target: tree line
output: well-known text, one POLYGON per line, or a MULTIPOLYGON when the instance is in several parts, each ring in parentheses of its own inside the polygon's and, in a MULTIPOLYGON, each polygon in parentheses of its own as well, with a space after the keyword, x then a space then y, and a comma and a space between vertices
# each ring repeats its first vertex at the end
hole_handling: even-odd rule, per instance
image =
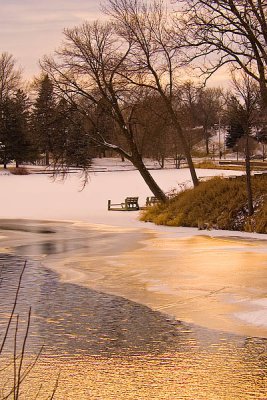
MULTIPOLYGON (((49 165, 51 161, 58 164, 79 164, 86 167, 91 156, 101 156, 106 154, 106 146, 99 142, 99 132, 112 143, 123 144, 118 128, 114 122, 109 104, 104 97, 99 96, 98 102, 92 105, 81 98, 77 103, 59 95, 53 82, 49 76, 45 74, 35 81, 30 90, 23 90, 21 75, 19 71, 15 69, 15 59, 10 55, 4 52, 0 57, 0 66, 8 61, 8 67, 1 79, 2 83, 16 76, 16 80, 9 84, 6 90, 1 90, 1 157, 5 167, 10 160, 15 160, 18 166, 21 162, 34 161, 42 154, 45 158, 45 164, 49 165)), ((160 97, 155 95, 152 91, 143 91, 135 101, 129 104, 132 113, 131 120, 132 127, 140 156, 156 159, 163 168, 166 157, 172 157, 178 164, 183 156, 183 149, 169 120, 168 113, 160 97)), ((212 135, 212 130, 218 119, 218 114, 221 108, 222 91, 218 89, 204 89, 188 81, 177 88, 175 98, 176 107, 179 111, 181 118, 181 123, 184 127, 191 152, 201 140, 205 140, 207 154, 209 154, 209 140, 212 135)))
POLYGON ((23 87, 20 71, 15 69, 14 57, 4 52, 0 57, 0 69, 5 64, 6 68, 1 78, 2 85, 0 105, 0 157, 5 169, 10 161, 15 161, 17 167, 21 164, 27 162, 33 163, 39 160, 43 159, 46 166, 52 163, 66 165, 78 165, 85 168, 89 165, 90 159, 90 148, 89 143, 81 127, 82 121, 75 108, 70 106, 64 99, 57 99, 54 93, 53 84, 46 74, 35 83, 34 98, 31 90, 27 92, 23 87))

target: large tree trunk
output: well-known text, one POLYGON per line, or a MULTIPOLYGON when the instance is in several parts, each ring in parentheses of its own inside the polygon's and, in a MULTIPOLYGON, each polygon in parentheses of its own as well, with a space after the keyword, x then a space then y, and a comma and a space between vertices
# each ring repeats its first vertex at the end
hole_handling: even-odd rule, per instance
POLYGON ((128 153, 122 149, 118 147, 113 148, 114 151, 122 157, 122 156, 130 161, 137 169, 155 197, 156 197, 163 202, 167 202, 168 198, 155 181, 147 169, 140 154, 134 141, 129 141, 129 145, 131 148, 131 154, 128 153))
POLYGON ((247 192, 248 208, 248 212, 249 216, 253 215, 254 211, 253 202, 253 198, 251 180, 251 170, 250 161, 249 142, 249 137, 247 134, 246 141, 246 151, 245 157, 246 177, 246 184, 247 192))
POLYGON ((48 166, 49 166, 49 151, 46 151, 45 154, 45 165, 48 166))
POLYGON ((209 155, 210 154, 209 147, 209 139, 208 132, 206 128, 204 128, 204 133, 205 143, 206 151, 206 155, 209 155))
POLYGON ((206 136, 205 141, 206 151, 206 155, 209 155, 210 151, 209 153, 209 140, 206 136))
POLYGON ((175 167, 176 169, 180 169, 181 163, 181 159, 177 154, 175 157, 175 167))
POLYGON ((198 186, 199 182, 197 177, 195 169, 191 155, 190 151, 184 148, 185 154, 185 155, 187 159, 188 166, 190 170, 192 180, 195 187, 198 186))
POLYGON ((167 197, 155 181, 154 179, 149 172, 144 164, 142 159, 140 155, 135 155, 131 160, 133 164, 138 170, 146 183, 154 195, 156 197, 163 202, 167 202, 167 197))

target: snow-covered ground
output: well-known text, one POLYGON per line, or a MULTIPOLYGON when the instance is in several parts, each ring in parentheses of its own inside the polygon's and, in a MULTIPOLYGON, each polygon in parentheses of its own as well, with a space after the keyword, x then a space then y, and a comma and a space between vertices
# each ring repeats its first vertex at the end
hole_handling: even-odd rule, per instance
MULTIPOLYGON (((123 163, 115 159, 100 159, 95 161, 94 169, 101 172, 91 172, 88 183, 84 189, 82 179, 76 174, 72 174, 64 180, 57 179, 55 180, 48 175, 36 174, 22 176, 8 175, 4 172, 0 175, 1 189, 0 218, 54 219, 59 220, 73 220, 99 224, 104 224, 130 226, 144 226, 138 220, 138 212, 107 212, 107 204, 109 199, 116 203, 120 203, 128 196, 138 196, 140 206, 144 205, 147 196, 151 196, 152 194, 140 175, 128 162, 123 163)), ((190 174, 188 169, 165 169, 163 170, 152 170, 151 173, 161 188, 167 192, 173 189, 179 190, 184 185, 191 186, 190 174)), ((199 177, 221 175, 239 175, 243 172, 215 170, 201 170, 196 171, 199 177)))
MULTIPOLYGON (((146 297, 140 300, 146 304, 148 293, 158 293, 154 305, 162 295, 171 296, 175 293, 179 295, 184 290, 188 294, 187 284, 192 277, 185 272, 177 278, 177 260, 183 250, 183 240, 203 236, 203 232, 192 228, 179 228, 157 227, 152 224, 145 224, 138 220, 139 212, 113 212, 107 210, 107 203, 109 199, 116 203, 120 203, 128 196, 139 196, 139 205, 144 205, 146 197, 152 194, 137 171, 128 164, 122 163, 118 160, 102 159, 93 164, 96 172, 91 172, 88 184, 83 189, 83 182, 77 174, 72 174, 64 180, 53 179, 47 174, 34 174, 22 176, 9 175, 4 172, 0 173, 1 195, 0 219, 19 219, 79 221, 84 223, 127 228, 148 229, 155 232, 157 238, 142 254, 137 252, 135 256, 138 263, 153 253, 154 258, 155 278, 152 271, 145 264, 135 277, 146 280, 140 284, 147 286, 146 297), (168 274, 168 254, 172 255, 170 271, 168 274), (175 238, 180 238, 181 242, 175 242, 175 238), (161 253, 161 249, 165 252, 163 257, 161 253), (163 262, 165 267, 162 271, 163 262)), ((266 251, 267 235, 250 234, 235 232, 211 231, 204 234, 215 238, 235 237, 232 242, 212 242, 184 243, 190 253, 184 253, 184 266, 193 254, 192 265, 198 264, 198 260, 202 260, 203 265, 195 271, 195 275, 203 286, 208 278, 202 275, 208 270, 213 284, 206 289, 208 293, 217 293, 218 305, 221 300, 231 308, 231 315, 251 326, 265 328, 267 337, 267 304, 260 284, 266 277, 265 269, 267 265, 266 251), (248 291, 239 293, 240 283, 236 286, 228 282, 228 276, 241 273, 248 282, 248 291), (258 261, 252 267, 254 276, 259 280, 259 287, 253 292, 253 283, 249 278, 251 273, 249 264, 253 258, 258 261), (251 239, 260 239, 259 247, 254 243, 249 250, 249 261, 243 270, 242 266, 246 257, 246 247, 251 239), (226 288, 231 285, 228 295, 220 293, 221 285, 226 288), (214 266, 223 280, 214 280, 214 266), (223 267, 215 264, 219 262, 218 254, 223 261, 223 267), (261 275, 256 274, 260 265, 261 275), (237 303, 243 304, 241 308, 237 308, 237 303), (233 294, 234 300, 229 299, 233 294), (250 296, 250 289, 254 294, 250 296), (207 262, 213 264, 207 266, 207 262), (240 237, 241 241, 235 240, 240 237)), ((150 171, 161 188, 166 192, 186 186, 191 186, 189 169, 166 169, 150 171)), ((196 170, 199 177, 223 175, 241 175, 241 171, 204 170, 196 170)), ((155 308, 180 316, 185 307, 179 308, 179 302, 169 310, 163 303, 155 308)), ((194 322, 201 323, 198 319, 202 314, 191 308, 188 312, 194 322)), ((114 265, 120 269, 120 263, 113 259, 104 261, 114 265)), ((118 294, 125 295, 120 287, 113 290, 118 294)), ((192 293, 202 288, 194 288, 196 278, 193 279, 192 293)), ((131 257, 125 260, 126 265, 130 265, 131 257)), ((212 322, 214 313, 206 317, 212 322)), ((218 306, 216 313, 224 311, 218 306)), ((172 301, 168 298, 168 305, 172 301)), ((137 268, 135 264, 133 272, 137 268)))

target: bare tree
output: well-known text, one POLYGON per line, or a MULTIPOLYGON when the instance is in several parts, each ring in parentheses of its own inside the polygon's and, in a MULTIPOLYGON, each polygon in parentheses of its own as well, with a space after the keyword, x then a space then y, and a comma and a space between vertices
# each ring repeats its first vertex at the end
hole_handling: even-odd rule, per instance
POLYGON ((204 139, 207 154, 209 154, 209 142, 213 132, 212 128, 218 121, 219 100, 221 92, 219 88, 204 88, 192 81, 187 81, 179 86, 176 92, 176 108, 180 118, 180 122, 184 132, 191 152, 193 151, 194 146, 199 144, 204 139))
POLYGON ((237 69, 242 70, 259 84, 262 99, 266 109, 267 105, 267 6, 266 0, 176 0, 178 8, 176 15, 177 29, 177 44, 180 49, 184 48, 184 53, 188 62, 194 62, 200 69, 202 73, 208 77, 224 65, 231 63, 237 69))
POLYGON ((189 147, 177 113, 174 102, 174 98, 175 88, 179 79, 183 77, 183 73, 181 71, 180 52, 173 38, 173 28, 170 19, 169 13, 165 3, 160 0, 156 0, 150 3, 143 0, 109 0, 108 4, 105 9, 106 13, 113 18, 118 34, 124 41, 125 45, 129 45, 129 50, 126 61, 127 68, 121 72, 121 76, 134 86, 141 87, 145 87, 153 90, 160 95, 164 103, 176 133, 179 138, 190 169, 192 180, 195 187, 198 183, 198 179, 194 167, 189 147))
POLYGON ((46 57, 42 64, 43 69, 48 73, 59 93, 69 101, 74 102, 79 110, 84 113, 94 128, 94 134, 89 132, 92 141, 102 148, 111 149, 121 156, 131 161, 138 170, 154 195, 165 202, 166 196, 154 180, 145 166, 135 140, 134 123, 133 119, 135 99, 139 97, 140 90, 129 82, 125 77, 126 60, 129 54, 132 44, 131 42, 127 43, 119 38, 114 28, 114 24, 96 22, 91 24, 86 23, 79 27, 65 30, 65 42, 63 47, 58 50, 54 59, 46 57), (120 136, 120 140, 116 143, 108 141, 109 135, 105 135, 104 129, 101 132, 101 123, 99 125, 96 111, 100 101, 105 103, 105 107, 113 121, 120 136))
POLYGON ((19 89, 19 85, 21 82, 21 73, 20 69, 16 68, 16 61, 12 55, 4 51, 0 56, 0 102, 2 102, 5 97, 9 95, 14 93, 15 91, 19 89))
POLYGON ((137 141, 139 150, 144 157, 149 157, 158 162, 161 168, 164 168, 165 164, 165 159, 171 155, 175 141, 176 143, 176 136, 173 131, 173 126, 170 120, 165 104, 160 96, 153 91, 144 88, 144 96, 136 103, 134 115, 134 119, 136 127, 137 141))

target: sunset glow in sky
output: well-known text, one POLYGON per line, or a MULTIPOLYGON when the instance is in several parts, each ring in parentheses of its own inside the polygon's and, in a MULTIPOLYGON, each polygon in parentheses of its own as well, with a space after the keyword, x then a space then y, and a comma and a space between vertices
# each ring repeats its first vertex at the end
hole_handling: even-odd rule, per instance
MULTIPOLYGON (((86 20, 91 21, 97 19, 105 18, 100 10, 101 4, 104 4, 105 0, 0 0, 0 53, 6 51, 14 56, 23 70, 23 74, 26 79, 30 79, 35 75, 39 75, 40 71, 39 64, 39 60, 45 55, 51 54, 60 44, 63 38, 63 28, 70 28, 81 24, 86 20)), ((228 73, 226 69, 220 70, 207 84, 213 86, 224 86, 227 79, 228 73)))
POLYGON ((59 45, 63 37, 62 32, 64 28, 81 24, 85 20, 94 20, 101 16, 99 12, 100 4, 100 0, 0 0, 0 53, 6 51, 14 55, 18 62, 24 70, 24 76, 29 79, 35 74, 39 74, 38 60, 45 54, 52 53, 55 48, 59 45))

